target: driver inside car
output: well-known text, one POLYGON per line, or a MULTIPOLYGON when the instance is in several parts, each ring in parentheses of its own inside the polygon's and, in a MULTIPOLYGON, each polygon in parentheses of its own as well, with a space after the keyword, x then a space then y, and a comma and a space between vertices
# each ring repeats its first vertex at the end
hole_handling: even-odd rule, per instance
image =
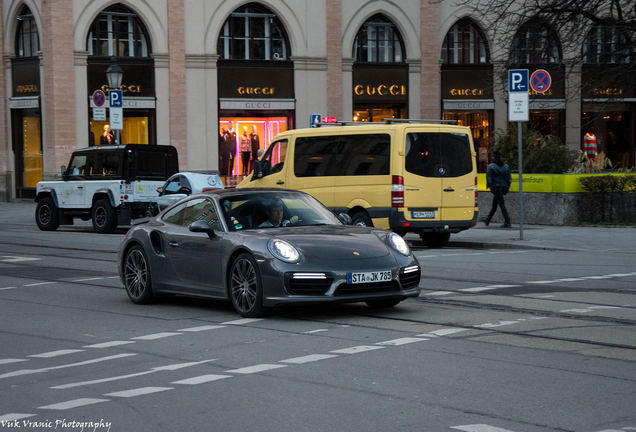
POLYGON ((284 211, 283 210, 283 205, 282 201, 278 200, 275 201, 271 200, 264 203, 265 208, 265 212, 267 216, 267 220, 259 225, 259 227, 278 227, 291 225, 295 224, 298 220, 298 216, 293 216, 288 220, 283 220, 284 211))

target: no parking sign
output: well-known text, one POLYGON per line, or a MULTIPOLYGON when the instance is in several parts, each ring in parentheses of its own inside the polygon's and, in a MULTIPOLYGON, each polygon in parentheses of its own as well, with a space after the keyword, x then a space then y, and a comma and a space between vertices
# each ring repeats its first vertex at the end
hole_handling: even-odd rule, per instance
POLYGON ((543 93, 550 89, 551 83, 551 77, 549 73, 545 70, 539 69, 532 74, 530 78, 530 85, 533 90, 538 93, 543 93))

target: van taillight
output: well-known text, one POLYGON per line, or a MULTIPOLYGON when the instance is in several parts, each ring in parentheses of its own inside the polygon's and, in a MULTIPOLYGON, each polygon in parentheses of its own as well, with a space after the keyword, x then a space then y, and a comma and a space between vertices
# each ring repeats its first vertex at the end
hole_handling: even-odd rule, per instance
POLYGON ((392 178, 391 201, 392 207, 404 207, 404 181, 402 176, 395 176, 395 174, 392 178))
POLYGON ((478 185, 477 177, 475 177, 475 184, 474 188, 475 192, 475 199, 474 206, 477 207, 478 207, 478 190, 477 183, 478 185))

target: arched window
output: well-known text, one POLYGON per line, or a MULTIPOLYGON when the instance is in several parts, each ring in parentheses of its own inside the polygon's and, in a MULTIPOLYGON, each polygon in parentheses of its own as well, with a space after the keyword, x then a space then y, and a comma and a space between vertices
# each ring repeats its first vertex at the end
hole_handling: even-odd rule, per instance
POLYGON ((381 15, 376 15, 364 23, 360 29, 355 39, 353 50, 353 56, 357 62, 378 62, 385 63, 404 62, 405 59, 403 55, 404 50, 402 41, 398 31, 394 24, 381 15))
POLYGON ((588 33, 583 46, 583 62, 587 64, 629 64, 631 56, 628 37, 614 25, 597 25, 588 33))
POLYGON ((490 55, 484 34, 481 30, 471 19, 466 18, 459 21, 450 29, 445 38, 442 49, 442 59, 445 64, 486 64, 490 63, 490 55))
POLYGON ((539 20, 532 20, 522 25, 514 38, 511 57, 512 64, 556 64, 561 63, 561 54, 560 45, 556 36, 549 26, 539 20))
POLYGON ((39 49, 39 38, 37 26, 33 16, 29 8, 25 6, 17 17, 19 22, 17 31, 16 52, 17 57, 28 57, 37 56, 39 49))
POLYGON ((284 29, 281 23, 274 13, 255 5, 248 5, 236 9, 225 22, 222 27, 218 41, 217 51, 221 59, 236 60, 288 60, 291 55, 284 29))
POLYGON ((90 56, 143 57, 150 57, 151 51, 147 37, 146 32, 136 13, 120 5, 116 5, 102 11, 93 22, 90 29, 87 41, 87 49, 90 56))

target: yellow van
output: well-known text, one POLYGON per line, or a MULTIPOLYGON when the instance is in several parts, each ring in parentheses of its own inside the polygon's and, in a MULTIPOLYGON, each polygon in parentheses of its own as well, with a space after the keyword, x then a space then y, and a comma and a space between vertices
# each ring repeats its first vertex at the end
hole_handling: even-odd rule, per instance
POLYGON ((475 226, 478 218, 476 154, 469 128, 448 124, 393 120, 386 123, 340 123, 305 129, 289 130, 276 136, 251 173, 238 187, 277 187, 301 190, 311 194, 336 214, 345 213, 351 216, 353 224, 389 229, 402 235, 411 232, 418 234, 429 247, 442 247, 448 242, 450 235, 475 226))

